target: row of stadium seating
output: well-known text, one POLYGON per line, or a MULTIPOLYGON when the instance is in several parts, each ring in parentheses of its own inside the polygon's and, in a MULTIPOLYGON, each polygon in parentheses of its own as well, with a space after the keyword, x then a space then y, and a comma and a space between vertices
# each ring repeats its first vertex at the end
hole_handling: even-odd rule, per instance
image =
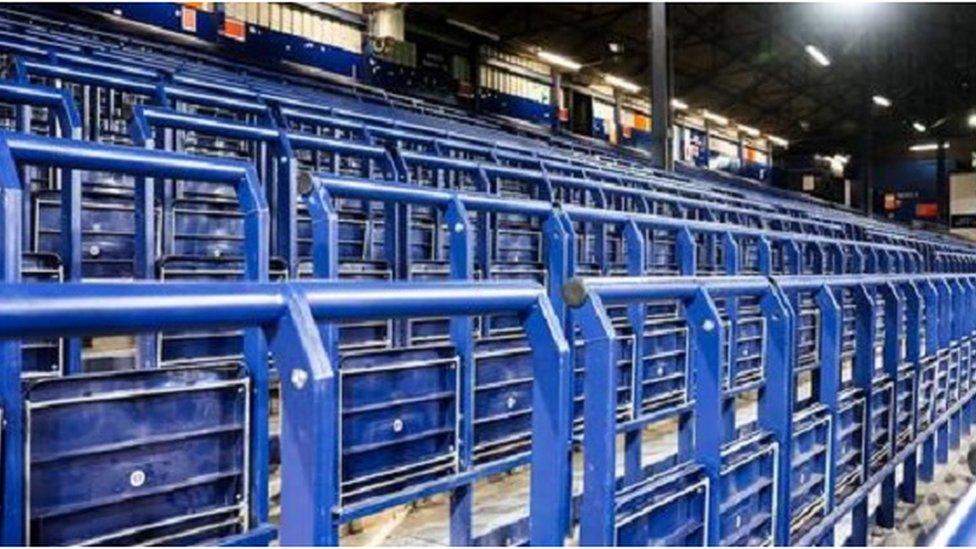
POLYGON ((5 308, 0 317, 8 375, 3 386, 3 541, 14 545, 239 543, 338 544, 343 524, 437 494, 451 493, 446 543, 561 545, 578 523, 581 544, 747 545, 828 542, 844 516, 853 542, 867 542, 871 491, 882 489, 875 520, 890 525, 897 496, 908 501, 972 424, 973 306, 976 247, 966 242, 862 217, 821 203, 662 172, 618 151, 512 133, 499 121, 355 86, 311 81, 87 27, 8 10, 0 12, 0 137, 5 308), (488 517, 475 512, 476 487, 502 473, 522 474, 529 464, 529 499, 488 517), (280 525, 271 522, 271 475, 281 475, 280 525), (573 466, 580 449, 586 467, 573 466))

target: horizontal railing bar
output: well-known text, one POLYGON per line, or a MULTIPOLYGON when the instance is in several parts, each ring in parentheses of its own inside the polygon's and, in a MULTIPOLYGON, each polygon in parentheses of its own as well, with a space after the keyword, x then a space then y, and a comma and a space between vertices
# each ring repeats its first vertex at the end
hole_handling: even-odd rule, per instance
POLYGON ((29 283, 0 285, 0 337, 66 336, 212 327, 238 327, 270 324, 283 315, 289 286, 305 295, 315 317, 320 320, 391 318, 427 315, 457 316, 526 310, 535 305, 544 294, 542 287, 532 282, 405 282, 304 281, 287 283, 29 283))

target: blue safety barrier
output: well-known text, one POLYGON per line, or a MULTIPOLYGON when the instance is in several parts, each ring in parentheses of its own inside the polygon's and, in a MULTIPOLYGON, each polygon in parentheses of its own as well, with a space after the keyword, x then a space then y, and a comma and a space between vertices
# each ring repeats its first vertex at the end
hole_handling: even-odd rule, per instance
MULTIPOLYGON (((53 139, 5 132, 0 137, 0 151, 4 151, 0 179, 7 199, 2 220, 5 234, 21 235, 19 214, 9 210, 19 202, 26 186, 20 176, 22 166, 41 166, 70 170, 60 192, 61 226, 70 230, 60 230, 59 242, 51 248, 64 258, 64 273, 67 280, 77 281, 92 275, 85 268, 83 249, 87 249, 97 267, 105 264, 101 249, 107 248, 108 264, 125 264, 124 275, 139 279, 156 278, 156 254, 153 197, 153 180, 158 177, 172 177, 211 182, 230 187, 242 218, 244 246, 239 257, 245 279, 259 281, 268 280, 268 210, 253 167, 242 163, 223 160, 204 160, 191 156, 80 142, 75 140, 53 139), (82 170, 121 173, 133 176, 135 196, 129 198, 134 204, 134 222, 130 225, 123 219, 103 237, 86 238, 82 230, 83 219, 81 174, 82 170), (134 237, 126 238, 130 230, 134 237)), ((7 245, 4 250, 5 281, 19 280, 20 246, 7 245)), ((157 352, 154 338, 141 338, 135 362, 145 365, 157 362, 157 352)), ((82 370, 80 342, 72 339, 67 356, 67 371, 74 373, 82 370)), ((100 223, 110 223, 113 217, 101 218, 100 223)))
POLYGON ((0 288, 13 308, 0 311, 0 335, 24 340, 16 361, 11 339, 2 348, 24 381, 9 373, 0 389, 5 419, 4 542, 23 544, 249 543, 338 544, 340 525, 439 493, 450 494, 449 541, 455 544, 828 544, 839 521, 852 518, 851 543, 865 544, 871 521, 891 527, 897 500, 910 501, 976 421, 972 319, 976 247, 949 237, 919 232, 785 193, 650 169, 643 159, 581 140, 513 129, 502 122, 363 86, 287 75, 188 50, 169 51, 152 42, 4 12, 0 20, 0 117, 13 132, 0 135, 4 281, 45 282, 0 288), (531 464, 531 493, 520 512, 489 529, 475 527, 475 484, 531 464), (138 371, 81 373, 80 335, 134 334, 138 371), (268 426, 269 344, 284 407, 280 452, 268 426), (282 523, 278 534, 268 524, 268 462, 282 467, 282 523), (572 489, 570 462, 580 447, 585 461, 582 491, 572 489), (95 279, 163 279, 169 284, 74 284, 95 279), (63 437, 92 424, 110 427, 63 437), (17 483, 17 466, 35 473, 17 483))
MULTIPOLYGON (((931 481, 935 464, 946 462, 950 446, 955 448, 973 420, 972 340, 976 326, 968 313, 976 293, 972 276, 891 274, 827 277, 631 278, 575 279, 565 288, 567 304, 580 308, 579 324, 584 335, 587 373, 585 389, 584 452, 587 461, 581 514, 581 542, 589 544, 645 543, 661 535, 651 525, 661 511, 669 514, 661 520, 688 525, 682 535, 694 533, 699 541, 753 540, 764 516, 772 521, 771 540, 777 544, 829 544, 835 523, 847 514, 853 518, 850 544, 866 545, 870 515, 868 495, 879 484, 882 496, 874 515, 882 526, 893 526, 896 499, 913 500, 917 480, 931 481), (694 372, 687 404, 620 419, 613 395, 617 393, 615 344, 622 337, 607 308, 624 305, 640 313, 630 322, 643 321, 644 308, 668 298, 682 303, 689 334, 689 372, 694 372), (739 424, 721 419, 736 388, 728 383, 722 350, 728 347, 719 303, 756 296, 765 322, 761 338, 764 389, 759 396, 758 428, 769 432, 777 445, 777 468, 733 468, 729 463, 737 447, 722 430, 739 424), (672 460, 648 466, 640 461, 640 437, 627 437, 624 477, 617 478, 614 436, 675 415, 687 415, 687 435, 678 434, 677 452, 672 460), (815 390, 806 404, 793 398, 803 350, 816 362, 815 390), (899 404, 921 398, 922 388, 914 380, 925 376, 927 359, 937 363, 932 392, 933 406, 907 409, 905 418, 899 404), (709 498, 709 505, 674 505, 665 510, 629 507, 632 498, 657 499, 690 498, 709 498), (819 311, 816 348, 810 350, 799 305, 806 295, 819 311), (703 469, 702 484, 691 490, 666 480, 690 467, 703 469), (744 501, 764 503, 742 487, 771 486, 775 496, 771 508, 743 508, 744 501), (845 351, 844 325, 853 324, 851 347, 845 351), (896 388, 907 384, 909 400, 895 398, 896 388), (895 485, 895 467, 904 466, 903 484, 895 485), (842 295, 853 294, 851 307, 842 306, 842 295), (594 441, 587 433, 606 433, 594 441), (918 453, 922 470, 914 469, 918 453), (916 410, 927 419, 917 421, 916 410), (894 342, 909 341, 904 348, 894 342)), ((750 455, 761 455, 755 446, 750 455)))
MULTIPOLYGON (((525 542, 557 546, 568 528, 569 503, 560 497, 568 488, 569 443, 565 436, 569 423, 569 404, 563 397, 569 386, 568 348, 542 289, 530 283, 381 284, 311 282, 280 284, 5 284, 0 289, 5 305, 0 315, 0 336, 10 375, 19 380, 19 345, 14 338, 60 335, 132 333, 227 326, 261 328, 283 379, 281 543, 289 545, 333 545, 338 543, 338 524, 438 492, 452 491, 451 536, 455 543, 471 543, 472 485, 477 480, 522 464, 532 464, 531 492, 525 542), (486 466, 472 461, 474 403, 468 395, 475 376, 469 315, 517 312, 530 341, 533 380, 532 453, 524 452, 486 466), (453 352, 408 375, 442 385, 451 393, 451 403, 419 400, 392 385, 405 370, 336 360, 329 350, 334 322, 353 318, 446 315, 453 318, 453 352), (404 465, 429 463, 445 454, 452 457, 446 466, 405 475, 404 465), (361 497, 362 483, 386 476, 381 496, 361 497), (441 426, 454 434, 445 438, 435 427, 441 426), (375 410, 376 397, 386 406, 375 410)), ((213 541, 244 543, 267 542, 267 369, 258 362, 240 371, 232 367, 186 368, 75 376, 34 385, 25 402, 19 391, 4 393, 4 501, 27 504, 5 506, 3 532, 6 543, 115 543, 213 541), (159 497, 186 490, 187 498, 159 497), (113 504, 126 512, 106 512, 113 504), (32 471, 28 486, 22 471, 32 471)))

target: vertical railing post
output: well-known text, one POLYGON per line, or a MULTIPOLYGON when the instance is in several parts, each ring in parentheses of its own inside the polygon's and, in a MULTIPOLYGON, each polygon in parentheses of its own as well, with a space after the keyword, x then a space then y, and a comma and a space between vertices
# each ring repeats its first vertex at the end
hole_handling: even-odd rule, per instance
MULTIPOLYGON (((631 418, 636 418, 641 415, 644 398, 643 385, 643 375, 644 339, 646 312, 645 303, 630 303, 626 309, 634 340, 632 349, 631 380, 631 418)), ((642 276, 644 268, 646 251, 644 235, 633 221, 629 221, 624 228, 624 238, 627 251, 627 276, 642 276)), ((642 476, 642 430, 628 430, 625 435, 625 452, 624 483, 629 485, 639 481, 642 476)))
POLYGON ((773 546, 789 546, 792 515, 791 489, 793 445, 793 407, 795 383, 794 372, 796 343, 795 322, 796 316, 788 301, 778 288, 773 287, 761 297, 760 304, 767 326, 767 334, 764 351, 765 359, 764 369, 765 389, 760 393, 758 422, 762 428, 771 432, 778 446, 778 478, 774 479, 775 500, 773 522, 773 546))
POLYGON ((280 541, 281 546, 334 546, 339 544, 338 525, 335 512, 339 502, 340 487, 339 452, 339 373, 329 357, 306 297, 289 285, 287 290, 287 313, 274 325, 267 329, 269 345, 275 357, 281 380, 282 404, 281 449, 281 506, 280 541))
MULTIPOLYGON (((934 363, 931 367, 933 379, 928 398, 929 409, 927 423, 930 424, 937 419, 938 404, 937 400, 938 388, 939 310, 939 295, 933 283, 927 280, 919 283, 924 303, 925 321, 925 350, 924 361, 934 363)), ((919 478, 924 482, 931 482, 934 478, 936 454, 936 434, 927 437, 923 443, 919 478)))
MULTIPOLYGON (((900 412, 898 405, 898 393, 901 381, 899 377, 899 367, 901 363, 901 345, 903 333, 902 321, 904 305, 897 288, 891 283, 879 285, 878 292, 884 300, 885 327, 883 357, 883 367, 892 384, 892 399, 889 405, 888 438, 890 457, 897 453, 897 419, 900 412)), ((897 501, 895 472, 893 470, 882 482, 881 500, 876 516, 877 523, 883 527, 890 528, 894 526, 895 518, 895 508, 897 501)))
MULTIPOLYGON (((824 285, 815 293, 815 300, 819 308, 821 325, 820 344, 818 351, 820 369, 819 400, 827 409, 830 419, 828 434, 828 446, 826 470, 824 482, 826 502, 826 515, 834 509, 836 484, 836 464, 840 455, 837 442, 838 424, 838 394, 840 389, 842 333, 842 310, 830 288, 824 285)), ((825 545, 832 545, 833 541, 833 529, 824 541, 825 545)))
POLYGON ((697 246, 694 237, 688 228, 682 228, 677 232, 675 249, 677 262, 678 274, 685 275, 694 275, 697 270, 697 246))
POLYGON ((577 315, 584 340, 585 365, 584 380, 584 489, 582 497, 580 515, 580 546, 615 546, 616 454, 616 415, 617 397, 616 338, 615 331, 600 298, 591 291, 579 310, 577 315))
MULTIPOLYGON (((905 340, 905 361, 912 365, 913 373, 912 402, 912 434, 913 438, 918 436, 919 428, 918 416, 920 411, 920 388, 922 380, 922 371, 920 362, 921 350, 921 318, 922 296, 913 282, 903 283, 905 316, 904 336, 905 340)), ((918 450, 916 449, 903 463, 903 479, 900 489, 900 496, 903 501, 910 503, 915 503, 917 494, 918 462, 918 450)))
POLYGON ((571 429, 573 417, 572 395, 573 389, 573 365, 570 359, 569 346, 563 335, 559 319, 547 300, 541 298, 526 316, 524 324, 533 355, 532 449, 530 491, 530 544, 541 546, 557 546, 563 544, 564 537, 570 528, 570 510, 572 494, 571 477, 571 440, 567 435, 571 429))
MULTIPOLYGON (((874 362, 874 340, 876 329, 875 302, 866 286, 859 284, 852 289, 855 306, 855 352, 853 370, 853 383, 861 390, 864 401, 864 422, 862 426, 861 467, 861 481, 866 481, 871 471, 870 465, 871 461, 873 433, 873 404, 874 392, 873 388, 874 362)), ((868 498, 864 497, 852 508, 852 517, 851 536, 847 544, 859 546, 867 546, 869 523, 869 505, 868 498)))
MULTIPOLYGON (((474 325, 471 316, 450 318, 450 336, 460 362, 456 374, 459 378, 458 415, 455 419, 457 425, 459 446, 456 450, 458 458, 458 471, 467 472, 474 466, 474 422, 475 364, 473 335, 474 325)), ((473 244, 471 236, 473 232, 468 213, 462 202, 455 198, 448 206, 444 216, 448 232, 450 256, 450 276, 452 280, 474 280, 473 244)), ((474 485, 465 484, 453 489, 450 498, 450 544, 456 546, 468 546, 472 544, 472 522, 474 495, 474 485)), ((489 319, 485 317, 482 322, 488 323, 489 319)))
MULTIPOLYGON (((942 414, 947 414, 951 404, 950 387, 951 383, 952 371, 950 347, 952 335, 951 330, 951 291, 944 279, 940 278, 933 282, 938 294, 938 307, 936 312, 938 321, 937 374, 937 379, 944 377, 941 400, 941 409, 937 405, 936 412, 937 419, 941 419, 942 414)), ((952 428, 952 422, 950 418, 940 424, 936 434, 936 464, 946 464, 948 460, 952 428)), ((940 390, 937 383, 937 392, 940 390)))
MULTIPOLYGON (((0 532, 0 544, 10 546, 19 546, 25 544, 25 482, 24 473, 25 461, 23 403, 21 383, 22 355, 20 340, 0 339, 0 357, 4 365, 0 379, 0 404, 3 414, 2 445, 3 471, 2 488, 3 492, 2 525, 0 532)), ((13 157, 6 141, 0 139, 0 241, 3 245, 0 251, 0 270, 3 282, 21 282, 22 229, 21 204, 23 190, 13 157)))
POLYGON ((694 388, 694 449, 695 460, 702 464, 710 484, 705 522, 707 526, 704 537, 707 545, 715 546, 720 545, 721 533, 721 470, 722 466, 721 445, 723 439, 721 415, 721 354, 723 334, 720 317, 712 299, 703 289, 699 289, 693 298, 684 305, 688 324, 690 346, 689 351, 691 359, 690 370, 694 378, 690 382, 694 388))

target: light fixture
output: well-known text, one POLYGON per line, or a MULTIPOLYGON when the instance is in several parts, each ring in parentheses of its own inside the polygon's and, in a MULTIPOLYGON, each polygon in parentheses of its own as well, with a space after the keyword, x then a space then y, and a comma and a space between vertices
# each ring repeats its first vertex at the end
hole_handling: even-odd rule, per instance
POLYGON ((770 142, 778 146, 785 148, 789 146, 789 142, 785 139, 769 134, 766 136, 770 142))
POLYGON ((707 110, 702 110, 702 117, 715 123, 721 125, 727 125, 729 121, 727 117, 711 112, 707 110))
POLYGON ((578 71, 583 65, 564 56, 543 50, 538 50, 537 56, 548 63, 572 71, 578 71))
POLYGON ((892 105, 891 101, 887 97, 879 95, 874 95, 872 98, 873 103, 878 106, 886 108, 890 107, 892 105))
MULTIPOLYGON (((916 152, 933 151, 938 149, 939 145, 936 143, 924 143, 910 146, 909 151, 916 152)), ((941 148, 945 149, 949 148, 949 142, 944 142, 941 148)))
POLYGON ((753 137, 758 137, 761 132, 756 128, 740 124, 737 125, 738 130, 753 137))
POLYGON ((849 157, 838 153, 831 156, 822 155, 818 154, 814 154, 814 160, 829 163, 834 170, 841 171, 845 165, 849 162, 849 157))
POLYGON ((811 57, 819 64, 825 67, 830 65, 831 61, 820 49, 813 45, 807 45, 805 48, 806 53, 811 57))
POLYGON ((640 91, 641 87, 636 84, 627 80, 613 75, 607 74, 604 78, 605 81, 615 87, 620 88, 632 93, 636 93, 640 91))
POLYGON ((682 100, 675 98, 671 98, 671 107, 676 110, 687 110, 690 106, 682 100))
POLYGON ((971 114, 967 119, 967 125, 971 128, 976 128, 976 114, 971 114))
POLYGON ((912 123, 912 127, 917 131, 921 133, 923 133, 927 130, 926 126, 917 121, 912 123))

